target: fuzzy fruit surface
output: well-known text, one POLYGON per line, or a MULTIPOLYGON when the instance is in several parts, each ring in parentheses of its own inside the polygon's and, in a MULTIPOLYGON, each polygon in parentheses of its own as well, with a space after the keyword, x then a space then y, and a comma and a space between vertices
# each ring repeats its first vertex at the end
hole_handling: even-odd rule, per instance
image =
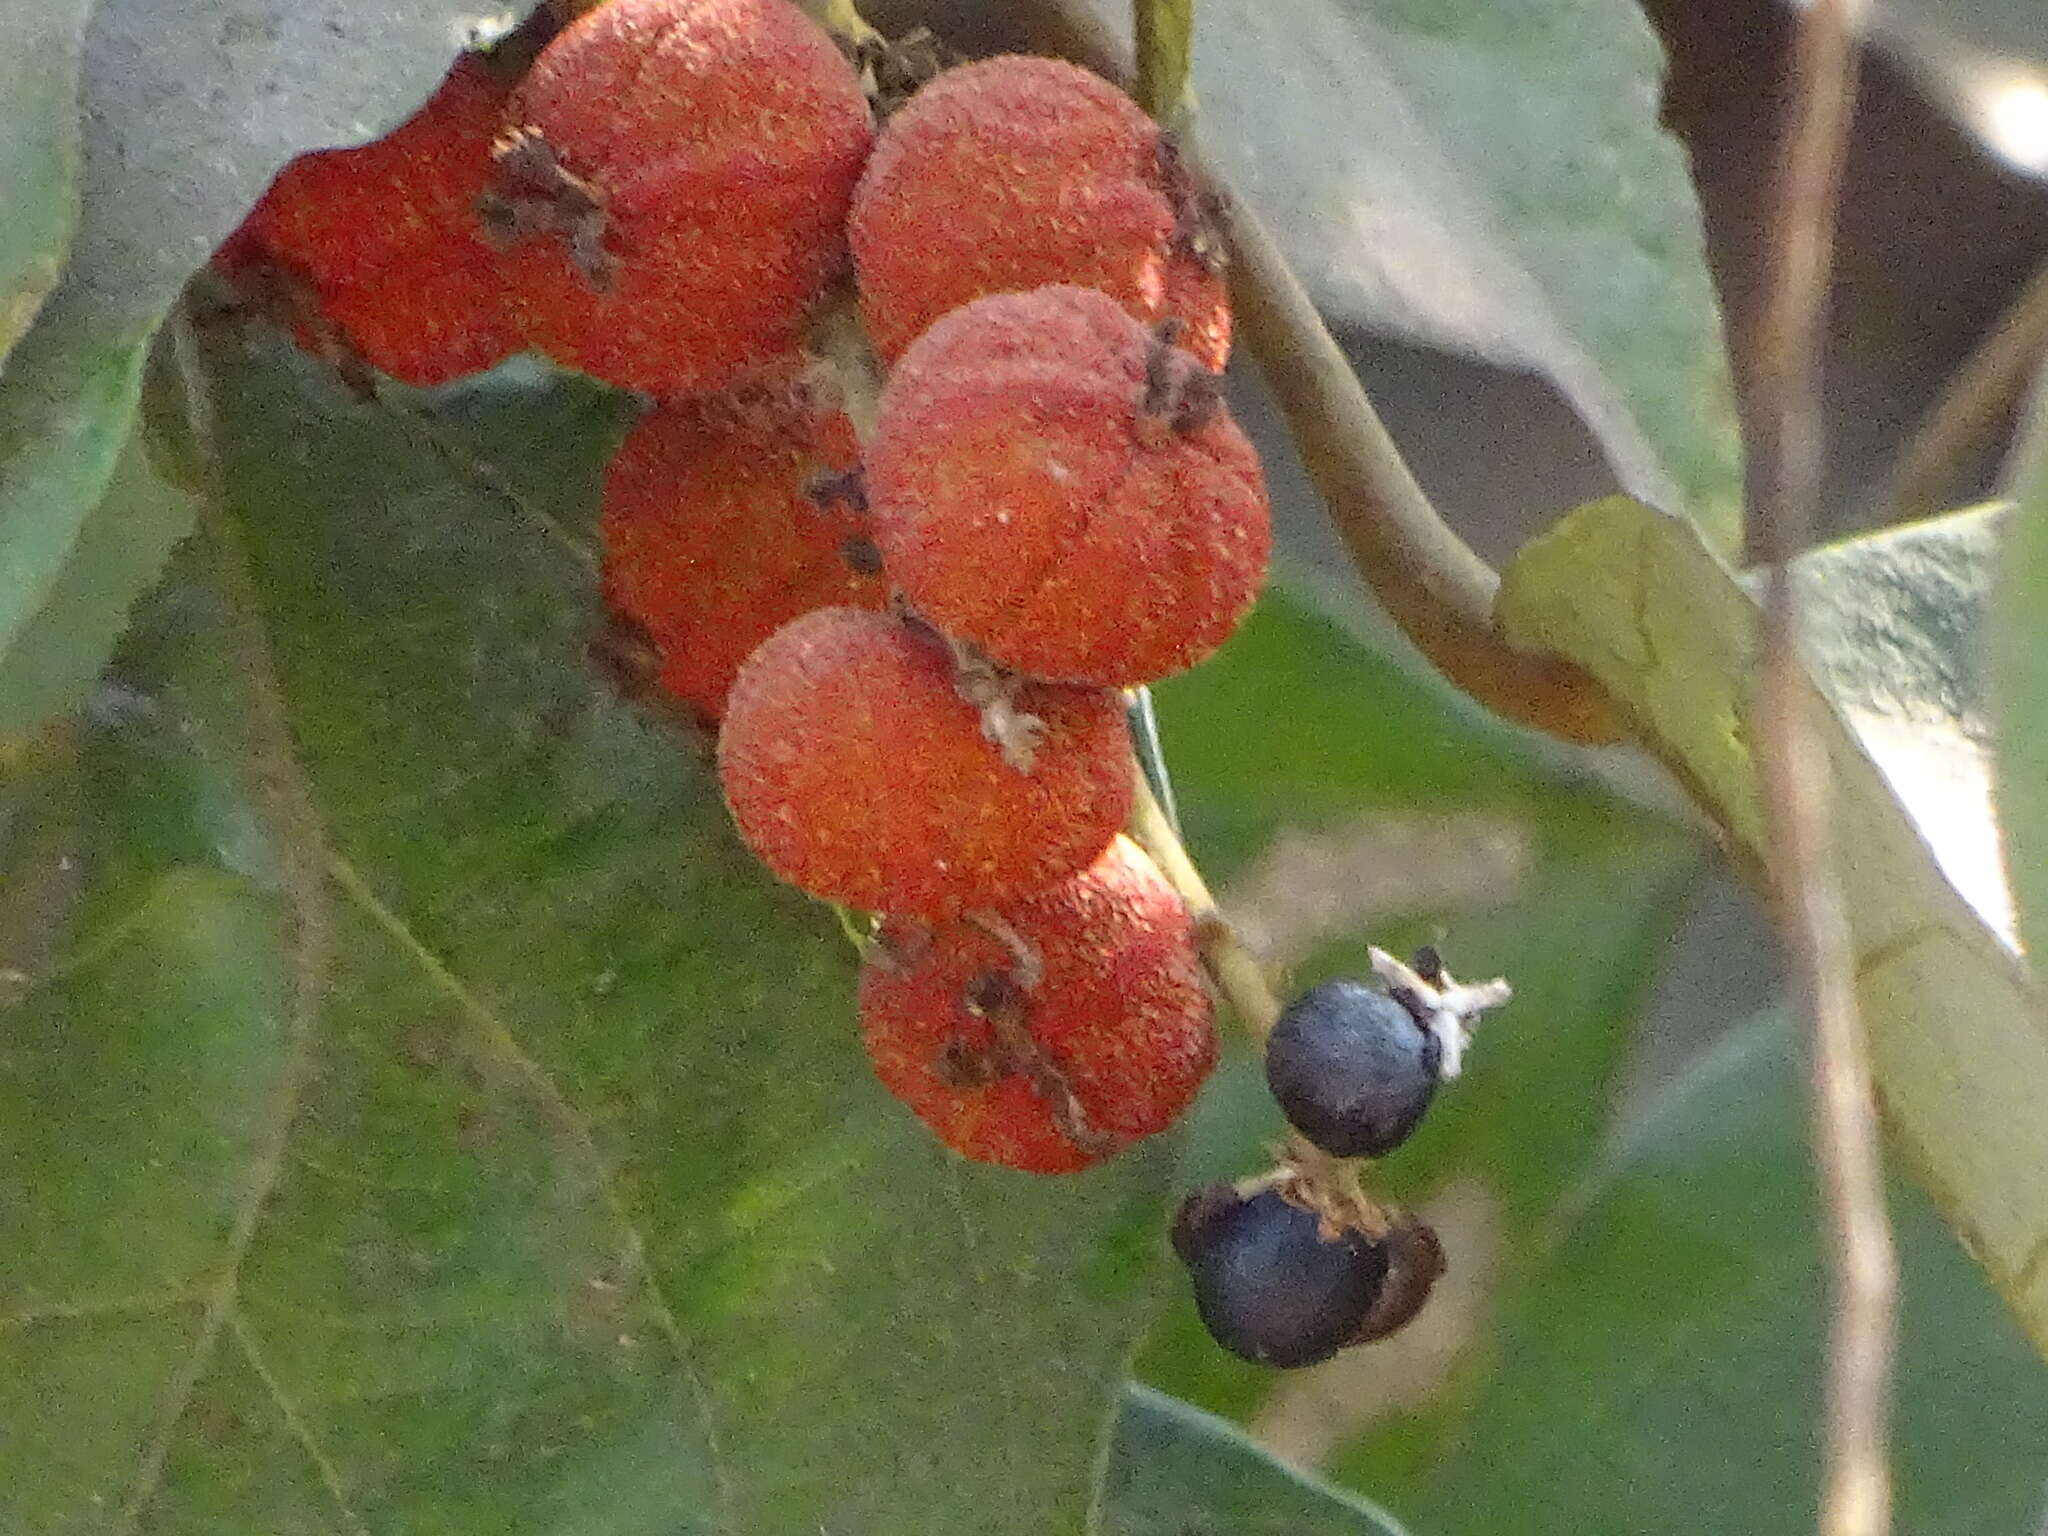
MULTIPOLYGON (((567 27, 542 53, 510 104, 506 123, 573 179, 577 192, 554 210, 602 253, 605 270, 595 281, 562 224, 517 239, 509 252, 518 322, 540 351, 609 383, 662 395, 710 393, 791 353, 810 305, 845 264, 844 216, 872 140, 872 117, 859 81, 830 38, 787 0, 609 0, 567 27)), ((502 148, 498 191, 508 190, 502 148)))
POLYGON ((925 86, 887 123, 856 194, 849 225, 865 324, 880 356, 892 361, 940 315, 981 296, 1065 282, 1100 289, 1145 324, 1170 316, 1185 322, 1185 344, 1205 365, 1219 370, 1227 359, 1230 331, 1227 295, 1220 277, 1193 256, 1159 129, 1127 96, 1099 77, 1065 61, 1010 54, 950 69, 925 86))
POLYGON ((1269 1089, 1288 1121, 1318 1147, 1339 1156, 1381 1157, 1403 1143, 1422 1121, 1440 1081, 1441 1042, 1392 996, 1360 982, 1336 979, 1310 989, 1287 1005, 1269 1038, 1264 1062, 1269 1089))
POLYGON ((808 614, 779 629, 743 665, 731 691, 717 751, 723 788, 742 837, 774 873, 814 895, 855 908, 936 919, 1007 902, 1050 886, 1091 864, 1124 823, 1130 807, 1129 746, 1119 699, 1108 691, 1029 684, 1016 690, 1016 705, 1043 723, 1029 771, 1013 767, 982 731, 981 714, 956 688, 950 655, 936 636, 893 616, 835 606, 808 614))
POLYGON ((1320 1363, 1359 1338, 1389 1272, 1389 1246, 1353 1229, 1327 1241, 1320 1234, 1318 1217, 1268 1188, 1244 1199, 1230 1185, 1217 1185, 1188 1197, 1176 1217, 1171 1239, 1190 1276, 1198 1313, 1215 1341, 1247 1361, 1271 1366, 1297 1367, 1320 1363))
POLYGON ((499 254, 483 240, 474 209, 491 171, 491 150, 508 90, 477 55, 462 55, 424 106, 392 132, 368 145, 303 154, 284 168, 223 252, 229 268, 252 256, 265 257, 308 286, 320 311, 364 361, 408 384, 428 387, 487 367, 521 349, 503 293, 505 278, 499 254))
POLYGON ((608 607, 642 625, 660 656, 659 685, 710 723, 721 719, 735 674, 750 652, 785 623, 810 610, 836 605, 880 609, 888 596, 883 581, 848 562, 847 545, 866 538, 866 523, 838 503, 823 504, 806 493, 816 472, 851 469, 858 457, 852 426, 842 413, 821 411, 801 385, 789 384, 658 406, 640 417, 605 470, 600 531, 603 547, 602 585, 608 607))
POLYGON ((921 614, 950 634, 972 641, 1005 665, 1037 677, 1120 686, 1155 680, 1190 666, 1223 642, 1251 604, 1265 575, 1271 540, 1269 507, 1257 454, 1219 401, 1208 397, 1206 410, 1182 409, 1214 386, 1214 376, 1155 339, 1105 295, 1082 287, 1056 286, 977 300, 945 317, 912 346, 889 378, 867 453, 867 480, 876 540, 889 572, 921 614))
POLYGON ((1120 836, 1090 868, 1045 892, 999 909, 1008 931, 1033 951, 1043 971, 1028 988, 1007 993, 1015 1025, 1042 1056, 1039 1077, 1005 1054, 1005 1040, 977 998, 977 986, 1013 966, 1013 951, 981 926, 961 919, 932 931, 894 919, 882 931, 883 956, 863 966, 859 1009, 864 1045, 882 1085, 926 1122, 944 1143, 969 1158, 1042 1174, 1076 1171, 1172 1124, 1193 1099, 1216 1057, 1212 1014, 1185 905, 1140 849, 1120 836), (1072 1095, 1065 1119, 1050 1097, 1062 1089, 1072 1095))

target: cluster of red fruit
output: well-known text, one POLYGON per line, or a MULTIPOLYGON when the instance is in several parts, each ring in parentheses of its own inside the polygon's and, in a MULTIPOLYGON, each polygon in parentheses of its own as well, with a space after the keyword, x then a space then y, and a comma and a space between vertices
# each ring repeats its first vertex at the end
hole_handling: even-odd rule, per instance
POLYGON ((776 874, 820 898, 880 915, 860 984, 862 1034, 880 1080, 965 1155, 1041 1172, 1075 1171, 1167 1126, 1190 1102, 1214 1059, 1212 1013, 1186 905, 1122 830, 1134 796, 1124 690, 1187 668, 1221 643, 1253 601, 1268 559, 1268 510, 1257 456, 1219 401, 1230 319, 1195 195, 1159 128, 1111 85, 1058 60, 1000 57, 936 73, 877 129, 863 73, 788 0, 607 0, 558 32, 516 81, 488 57, 465 57, 416 116, 376 144, 306 156, 286 168, 223 256, 230 274, 267 274, 302 301, 292 312, 299 337, 415 384, 436 384, 526 349, 653 399, 605 474, 603 591, 610 611, 646 635, 657 685, 719 731, 718 768, 741 836, 776 874), (849 270, 866 334, 888 373, 864 443, 804 337, 849 270))

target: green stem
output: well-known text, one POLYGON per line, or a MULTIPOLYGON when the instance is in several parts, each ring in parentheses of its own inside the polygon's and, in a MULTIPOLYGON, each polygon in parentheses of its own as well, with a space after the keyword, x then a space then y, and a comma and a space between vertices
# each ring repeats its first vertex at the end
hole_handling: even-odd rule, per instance
POLYGON ((1132 9, 1135 52, 1134 97, 1147 113, 1161 123, 1172 124, 1189 109, 1194 0, 1133 0, 1132 9))

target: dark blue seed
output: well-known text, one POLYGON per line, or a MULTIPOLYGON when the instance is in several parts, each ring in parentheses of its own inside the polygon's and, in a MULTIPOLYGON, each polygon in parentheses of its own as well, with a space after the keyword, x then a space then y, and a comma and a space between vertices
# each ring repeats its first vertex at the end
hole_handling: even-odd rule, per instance
POLYGON ((1226 1184, 1198 1192, 1184 1202, 1174 1226, 1173 1242, 1190 1275, 1198 1311, 1209 1332, 1221 1346, 1254 1363, 1284 1367, 1306 1366, 1328 1359, 1361 1335, 1385 1279, 1389 1261, 1388 1246, 1354 1230, 1325 1241, 1315 1215, 1290 1204, 1269 1189, 1243 1200, 1226 1184))
POLYGON ((1420 1025, 1407 1008, 1385 993, 1352 980, 1321 983, 1287 1006, 1268 1041, 1265 1064, 1269 1088, 1289 1122, 1317 1146, 1337 1156, 1381 1156, 1402 1144, 1421 1122, 1439 1082, 1441 1040, 1420 1025))

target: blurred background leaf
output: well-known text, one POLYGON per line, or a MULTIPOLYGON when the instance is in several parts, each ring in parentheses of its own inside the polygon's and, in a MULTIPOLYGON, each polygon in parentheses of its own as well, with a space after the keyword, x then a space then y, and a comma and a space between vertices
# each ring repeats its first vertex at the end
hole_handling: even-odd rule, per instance
MULTIPOLYGON (((1619 1133, 1617 1144, 1562 1216, 1554 1247, 1506 1308, 1497 1391, 1486 1394, 1457 1447, 1399 1507, 1415 1527, 1448 1535, 1592 1530, 1679 1534, 1710 1526, 1774 1536, 1811 1530, 1819 1444, 1825 1306, 1800 1061, 1782 1015, 1741 1027, 1619 1133)), ((2043 1467, 2048 1464, 2048 1374, 1923 1196, 1900 1186, 1891 1201, 1902 1273, 1893 1439, 1898 1528, 1932 1536, 2035 1530, 2043 1512, 2043 1467)))
MULTIPOLYGON (((19 181, 7 177, 10 242, 25 242, 17 258, 0 249, 0 294, 56 283, 0 372, 0 664, 56 591, 127 440, 149 337, 187 279, 238 222, 285 159, 305 148, 363 141, 394 125, 424 99, 479 19, 474 7, 447 0, 388 0, 375 6, 252 2, 227 13, 211 0, 101 0, 85 15, 81 50, 65 29, 78 26, 78 8, 26 6, 18 27, 9 11, 7 80, 19 75, 29 88, 0 91, 0 140, 19 181), (62 253, 62 277, 41 264, 62 253)), ((12 341, 15 298, 0 315, 0 340, 12 341)), ((137 526, 138 547, 162 547, 147 527, 137 526)), ((92 571, 69 579, 99 586, 92 571)))
POLYGON ((2048 176, 2048 28, 2034 0, 1885 0, 1870 7, 1867 24, 1878 43, 1896 57, 1994 153, 2014 168, 2035 176, 2048 176))
POLYGON ((0 29, 10 42, 0 61, 0 187, 8 188, 9 216, 0 229, 0 368, 16 340, 25 332, 57 278, 77 216, 80 149, 77 105, 80 47, 89 5, 86 0, 7 0, 0 8, 0 29))
MULTIPOLYGON (((1209 0, 1196 27, 1194 83, 1203 138, 1238 191, 1269 220, 1332 323, 1363 326, 1547 376, 1587 423, 1623 488, 1696 521, 1723 548, 1736 540, 1742 465, 1721 328, 1685 156, 1657 122, 1663 62, 1656 39, 1633 0, 1574 0, 1533 8, 1461 0, 1209 0)), ((1088 0, 1093 11, 1123 36, 1127 3, 1088 0)))
MULTIPOLYGON (((1833 712, 1817 712, 1816 739, 1830 761, 1835 849, 1854 938, 1858 998, 1871 1045, 1877 1089, 1895 1144, 2040 1348, 2048 1349, 2048 1273, 2039 1262, 2041 1191, 2048 1180, 2048 1123, 2036 1110, 2048 1093, 2048 1028, 2034 977, 1952 886, 1875 764, 1833 712)), ((1687 527, 1623 497, 1582 506, 1524 552, 1505 575, 1500 612, 1516 642, 1556 651, 1587 667, 1633 713, 1645 744, 1678 772, 1728 833, 1740 857, 1759 860, 1765 835, 1746 723, 1758 623, 1753 601, 1687 527)))
POLYGON ((2005 520, 2004 569, 1990 651, 1996 682, 1999 825, 2004 835, 2003 864, 2018 911, 2017 926, 2030 955, 2048 953, 2048 799, 2048 371, 2036 391, 2033 425, 2016 456, 2012 486, 2015 505, 2005 520))

